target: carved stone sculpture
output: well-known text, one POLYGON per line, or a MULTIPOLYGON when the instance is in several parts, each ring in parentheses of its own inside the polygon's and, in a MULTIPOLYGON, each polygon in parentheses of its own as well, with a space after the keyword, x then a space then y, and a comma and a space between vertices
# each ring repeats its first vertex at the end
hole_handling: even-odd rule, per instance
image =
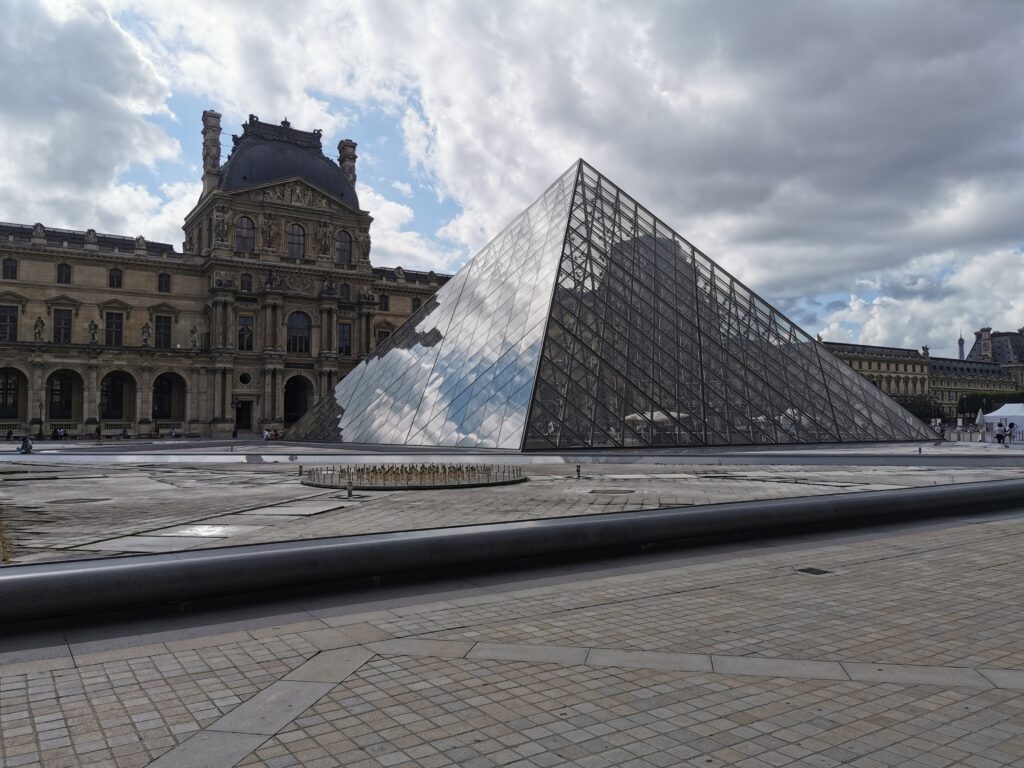
POLYGON ((279 233, 279 225, 273 214, 268 212, 264 214, 261 220, 261 234, 263 247, 269 249, 276 249, 279 233))
POLYGON ((190 341, 191 349, 196 350, 198 347, 198 338, 199 334, 198 330, 196 326, 192 326, 190 333, 190 341))
POLYGON ((225 215, 225 210, 223 206, 217 206, 214 213, 214 224, 213 222, 215 241, 215 245, 222 245, 227 243, 228 239, 228 224, 225 215))
POLYGON ((97 244, 98 240, 96 231, 90 228, 86 231, 85 236, 85 242, 88 244, 97 244))
POLYGON ((148 348, 151 342, 152 330, 148 321, 142 327, 141 332, 142 346, 148 348))
POLYGON ((95 321, 91 320, 88 325, 89 343, 92 344, 96 344, 97 340, 98 326, 95 321))
POLYGON ((37 239, 41 238, 45 238, 45 227, 40 223, 36 223, 33 227, 32 233, 32 237, 37 239))
POLYGON ((327 222, 321 221, 318 226, 317 236, 320 254, 325 255, 330 253, 331 241, 331 228, 327 222))
POLYGON ((33 326, 34 337, 34 341, 39 342, 43 341, 43 335, 45 324, 41 317, 37 317, 37 318, 33 326))

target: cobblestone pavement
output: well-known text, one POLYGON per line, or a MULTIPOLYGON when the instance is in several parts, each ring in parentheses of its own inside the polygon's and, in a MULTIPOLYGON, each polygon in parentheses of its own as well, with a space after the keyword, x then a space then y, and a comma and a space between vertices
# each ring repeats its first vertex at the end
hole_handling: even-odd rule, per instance
POLYGON ((574 465, 527 465, 530 482, 506 487, 385 493, 368 491, 348 500, 342 491, 327 491, 300 485, 297 464, 246 465, 190 464, 24 464, 0 463, 0 562, 11 564, 294 540, 354 534, 419 529, 748 500, 867 491, 1020 477, 1020 468, 973 467, 843 466, 584 465, 582 480, 576 480, 574 465))
POLYGON ((259 612, 233 607, 200 616, 153 617, 120 627, 74 627, 0 636, 0 767, 19 766, 271 766, 435 767, 667 766, 764 768, 768 766, 941 767, 989 768, 1024 765, 1024 512, 881 531, 824 534, 773 544, 749 544, 549 569, 545 572, 491 575, 454 583, 325 596, 301 596, 259 612))

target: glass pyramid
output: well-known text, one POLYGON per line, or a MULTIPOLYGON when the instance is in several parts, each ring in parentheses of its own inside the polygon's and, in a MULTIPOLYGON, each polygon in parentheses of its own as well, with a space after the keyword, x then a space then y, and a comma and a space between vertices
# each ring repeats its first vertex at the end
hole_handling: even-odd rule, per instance
POLYGON ((376 444, 531 450, 922 440, 935 437, 931 431, 582 160, 568 170, 446 284, 426 304, 289 431, 288 439, 376 444))

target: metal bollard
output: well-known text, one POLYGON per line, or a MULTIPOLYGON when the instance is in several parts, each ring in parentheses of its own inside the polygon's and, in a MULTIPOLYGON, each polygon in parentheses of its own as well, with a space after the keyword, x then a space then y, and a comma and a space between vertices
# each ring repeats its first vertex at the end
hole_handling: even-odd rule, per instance
POLYGON ((302 465, 299 465, 298 468, 298 475, 300 478, 303 474, 303 469, 302 465))
POLYGON ((576 478, 577 480, 581 479, 581 467, 578 463, 576 466, 576 478))

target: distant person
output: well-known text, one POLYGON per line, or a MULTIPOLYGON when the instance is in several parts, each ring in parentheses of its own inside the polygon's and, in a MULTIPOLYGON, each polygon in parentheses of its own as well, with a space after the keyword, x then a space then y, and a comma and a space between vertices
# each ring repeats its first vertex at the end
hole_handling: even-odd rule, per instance
POLYGON ((1000 424, 997 428, 995 434, 996 439, 997 443, 1001 445, 1004 444, 1005 434, 1004 427, 1000 424))
POLYGON ((6 439, 8 442, 13 440, 13 429, 8 429, 6 433, 6 439))
POLYGON ((276 427, 273 431, 272 435, 272 439, 276 440, 280 439, 280 435, 276 427))
POLYGON ((51 433, 51 440, 56 441, 59 439, 59 433, 57 428, 53 426, 51 433))
POLYGON ((263 434, 263 439, 266 441, 270 439, 270 431, 265 428, 264 427, 263 434))
POLYGON ((176 432, 174 427, 172 426, 170 429, 169 433, 169 437, 172 438, 176 438, 177 436, 176 432))
POLYGON ((121 435, 122 439, 126 440, 130 438, 129 437, 128 432, 126 428, 123 428, 122 431, 121 435))
POLYGON ((1008 426, 1006 434, 1006 439, 1008 443, 1012 443, 1014 439, 1015 433, 1017 428, 1015 423, 1011 422, 1008 426))
POLYGON ((20 446, 15 450, 21 454, 32 454, 33 445, 30 436, 26 435, 22 438, 20 446))

